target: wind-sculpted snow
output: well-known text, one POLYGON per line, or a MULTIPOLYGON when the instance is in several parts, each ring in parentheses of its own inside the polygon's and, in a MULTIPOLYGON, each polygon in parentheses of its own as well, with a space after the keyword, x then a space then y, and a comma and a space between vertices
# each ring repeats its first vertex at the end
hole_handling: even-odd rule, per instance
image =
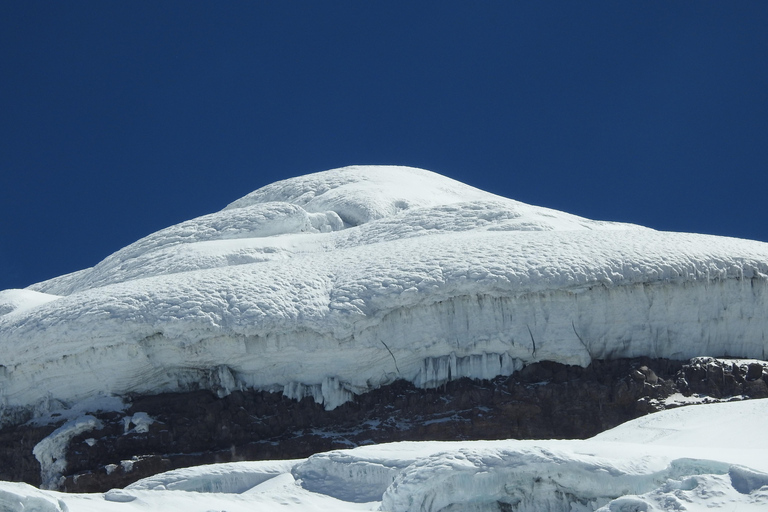
POLYGON ((281 181, 263 187, 228 205, 226 209, 234 209, 274 201, 283 201, 298 205, 308 212, 335 211, 348 226, 355 226, 379 219, 392 216, 406 210, 477 200, 503 199, 475 188, 425 170, 399 166, 352 166, 281 181))
POLYGON ((206 493, 242 493, 274 477, 290 471, 299 461, 286 460, 284 461, 254 461, 216 464, 203 467, 184 468, 163 473, 144 479, 127 486, 125 490, 167 490, 206 493))
POLYGON ((649 356, 682 359, 703 355, 765 358, 767 323, 768 244, 704 235, 662 232, 627 224, 594 221, 496 196, 424 170, 398 167, 351 167, 290 179, 261 188, 221 211, 161 230, 113 254, 94 267, 0 296, 0 346, 4 355, 0 372, 3 423, 18 416, 11 413, 54 401, 71 402, 101 394, 153 393, 209 387, 222 395, 244 386, 279 391, 297 399, 310 395, 330 409, 358 394, 400 378, 425 386, 436 386, 457 377, 489 378, 510 373, 533 361, 549 360, 586 366, 593 358, 649 356))
POLYGON ((169 274, 227 265, 273 260, 280 250, 269 243, 265 248, 252 243, 237 243, 241 240, 256 240, 283 234, 325 232, 341 229, 342 221, 332 211, 325 214, 311 214, 299 207, 285 202, 272 202, 231 210, 226 210, 194 219, 159 231, 134 243, 108 257, 69 286, 52 286, 64 295, 87 289, 162 274, 169 274), (240 250, 240 261, 236 258, 240 250))
POLYGON ((379 510, 389 512, 515 511, 520 512, 643 512, 677 511, 700 512, 716 510, 760 511, 768 508, 768 448, 764 433, 764 419, 768 411, 768 399, 729 403, 699 405, 659 413, 627 423, 590 440, 546 441, 403 442, 368 446, 317 454, 303 460, 230 463, 187 468, 156 475, 104 494, 68 494, 38 490, 26 484, 0 482, 0 509, 4 511, 122 512, 211 510, 248 511, 379 510))
MULTIPOLYGON (((612 500, 620 489, 622 494, 639 494, 653 490, 668 480, 693 475, 727 473, 729 465, 721 462, 687 459, 665 460, 661 457, 640 456, 640 452, 621 461, 609 456, 584 453, 567 445, 562 449, 554 442, 543 442, 538 446, 502 447, 480 445, 440 453, 418 460, 398 475, 394 482, 383 495, 382 509, 415 512, 458 510, 468 511, 513 510, 524 512, 549 512, 579 510, 594 510, 612 500)), ((601 452, 601 447, 594 446, 592 451, 601 452)))
POLYGON ((421 457, 427 457, 436 452, 448 450, 456 446, 453 442, 402 442, 398 443, 362 447, 350 450, 339 450, 315 455, 294 466, 292 473, 305 489, 346 501, 361 503, 381 500, 383 494, 399 474, 421 457))

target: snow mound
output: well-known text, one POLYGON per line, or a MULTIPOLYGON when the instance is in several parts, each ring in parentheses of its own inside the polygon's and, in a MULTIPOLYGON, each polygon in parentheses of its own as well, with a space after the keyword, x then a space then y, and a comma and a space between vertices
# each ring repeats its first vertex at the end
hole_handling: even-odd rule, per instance
POLYGON ((489 200, 493 195, 426 170, 396 166, 351 166, 327 171, 281 181, 268 185, 228 205, 226 209, 235 209, 273 201, 288 202, 300 206, 308 212, 319 212, 334 211, 349 226, 356 226, 370 221, 395 215, 404 210, 449 204, 471 200, 489 200))
POLYGON ((0 324, 0 346, 5 357, 0 372, 0 424, 45 400, 70 403, 97 395, 141 394, 207 388, 223 396, 235 389, 252 388, 280 391, 294 399, 310 396, 330 409, 363 392, 402 378, 428 388, 459 377, 490 378, 511 373, 540 359, 585 366, 594 358, 650 356, 683 359, 701 355, 764 358, 768 328, 768 244, 713 236, 660 232, 633 225, 594 221, 490 194, 428 171, 404 167, 355 166, 308 175, 270 184, 229 205, 224 210, 163 229, 109 256, 94 267, 31 286, 28 290, 2 292, 0 324))
POLYGON ((11 482, 0 482, 0 510, 7 512, 25 512, 29 511, 42 512, 69 512, 69 508, 60 500, 46 492, 38 490, 28 484, 11 482))
POLYGON ((294 460, 262 461, 225 463, 179 469, 156 475, 138 481, 126 487, 126 490, 167 490, 206 493, 242 493, 266 481, 279 475, 290 471, 298 461, 294 460))
POLYGON ((340 450, 314 455, 293 468, 292 473, 295 479, 301 482, 302 487, 310 491, 331 496, 344 501, 362 503, 380 500, 383 494, 399 473, 415 461, 419 455, 429 454, 440 448, 447 449, 451 443, 426 443, 407 442, 359 448, 351 450, 340 450))
POLYGON ((0 291, 0 316, 6 315, 13 312, 20 313, 47 303, 59 298, 59 296, 45 293, 37 292, 32 290, 12 289, 0 291))
POLYGON ((768 417, 768 399, 756 400, 736 401, 711 405, 700 405, 666 410, 636 419, 593 437, 595 441, 621 442, 629 439, 637 443, 649 443, 662 446, 707 446, 719 449, 740 450, 747 451, 756 447, 768 447, 764 441, 754 439, 753 426, 768 417))

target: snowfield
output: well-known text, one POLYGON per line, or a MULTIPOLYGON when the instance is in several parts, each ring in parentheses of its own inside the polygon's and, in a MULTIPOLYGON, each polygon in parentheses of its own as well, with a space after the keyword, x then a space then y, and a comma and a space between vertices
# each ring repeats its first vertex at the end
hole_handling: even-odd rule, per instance
POLYGON ((768 448, 763 427, 768 411, 768 399, 691 406, 662 412, 630 422, 585 441, 543 441, 403 442, 322 453, 303 460, 230 463, 182 469, 154 476, 102 494, 69 494, 39 490, 27 484, 0 482, 0 511, 74 512, 214 511, 349 511, 376 510, 396 512, 503 511, 530 512, 627 512, 736 510, 746 512, 768 509, 768 448))
POLYGON ((545 360, 586 366, 592 359, 645 356, 681 359, 705 355, 764 359, 768 326, 768 244, 721 237, 656 231, 634 225, 594 221, 496 196, 422 169, 360 165, 303 176, 265 186, 217 212, 158 231, 115 253, 94 267, 18 290, 0 291, 0 425, 93 397, 207 388, 223 396, 234 389, 255 388, 282 392, 291 397, 312 396, 329 410, 366 391, 402 378, 428 388, 461 376, 484 378, 509 374, 531 362, 545 360))

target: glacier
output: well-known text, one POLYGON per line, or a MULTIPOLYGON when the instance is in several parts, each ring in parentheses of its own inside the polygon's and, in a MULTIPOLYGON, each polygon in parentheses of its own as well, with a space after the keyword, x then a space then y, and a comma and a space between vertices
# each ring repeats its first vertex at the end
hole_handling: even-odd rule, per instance
POLYGON ((264 186, 216 212, 158 231, 110 255, 96 266, 17 290, 0 291, 0 424, 14 423, 96 397, 122 396, 206 388, 223 396, 233 390, 251 388, 274 391, 296 399, 311 396, 329 410, 368 390, 402 379, 431 388, 458 377, 486 378, 509 374, 533 362, 546 360, 586 367, 591 360, 643 356, 681 360, 704 355, 765 359, 768 324, 768 243, 688 233, 661 232, 630 224, 591 220, 497 196, 425 170, 392 166, 352 166, 293 178, 264 186))
POLYGON ((639 418, 586 440, 521 440, 388 443, 315 454, 308 459, 227 463, 184 468, 148 477, 124 488, 90 494, 70 494, 37 489, 25 483, 0 482, 0 509, 7 511, 72 512, 226 510, 232 512, 258 510, 432 512, 470 511, 477 512, 636 512, 733 510, 758 511, 768 508, 768 455, 763 426, 768 409, 768 398, 676 408, 639 418))

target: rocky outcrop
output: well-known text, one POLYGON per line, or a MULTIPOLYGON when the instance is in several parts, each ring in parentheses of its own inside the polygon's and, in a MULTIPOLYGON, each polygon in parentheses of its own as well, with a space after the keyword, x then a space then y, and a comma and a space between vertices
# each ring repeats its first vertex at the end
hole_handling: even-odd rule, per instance
MULTIPOLYGON (((511 376, 484 381, 458 379, 435 389, 420 389, 403 380, 360 396, 329 412, 309 397, 297 401, 276 393, 237 390, 222 398, 209 391, 131 397, 126 411, 95 414, 97 427, 72 436, 65 448, 66 466, 56 483, 61 491, 94 492, 122 486, 149 475, 179 467, 226 461, 297 458, 321 451, 373 443, 404 440, 460 440, 481 439, 586 438, 642 415, 682 404, 683 400, 675 401, 674 396, 698 396, 697 401, 768 397, 768 363, 707 358, 696 358, 686 362, 655 359, 596 361, 586 368, 549 362, 533 363, 511 376)), ((41 484, 41 468, 33 453, 34 447, 60 425, 42 427, 16 426, 0 430, 0 479, 41 484)))

